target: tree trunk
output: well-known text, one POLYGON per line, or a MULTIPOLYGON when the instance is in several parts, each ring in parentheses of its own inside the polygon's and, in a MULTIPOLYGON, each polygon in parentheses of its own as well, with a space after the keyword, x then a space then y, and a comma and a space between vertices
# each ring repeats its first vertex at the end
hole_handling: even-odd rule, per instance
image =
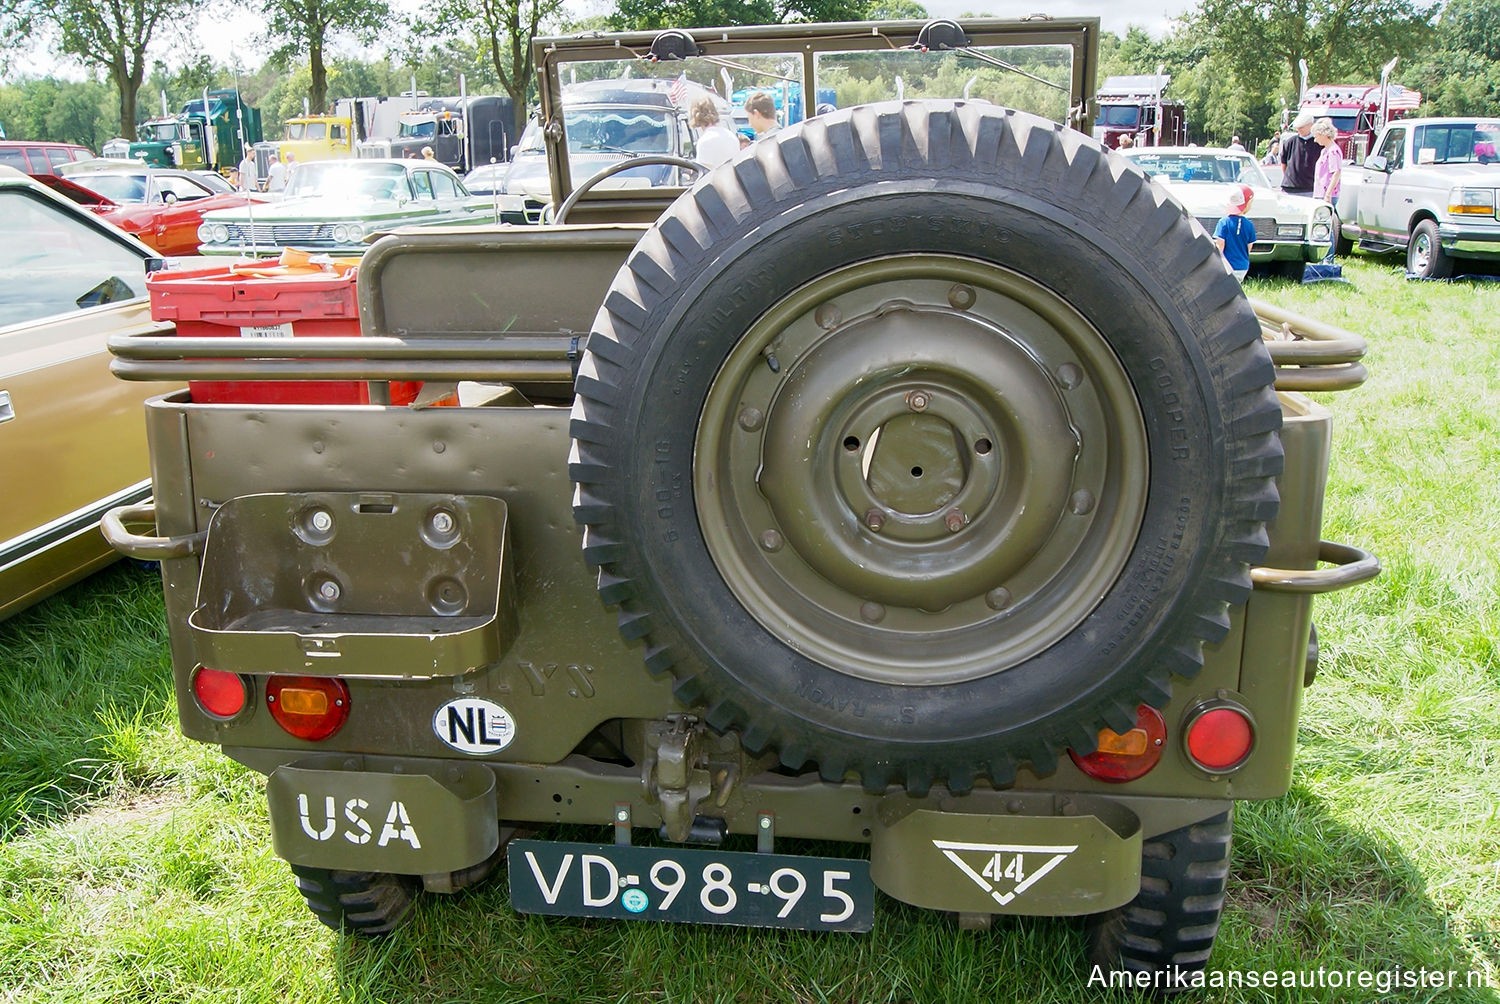
POLYGON ((121 135, 127 140, 132 142, 136 141, 136 116, 138 89, 131 84, 130 75, 122 69, 112 69, 111 75, 119 93, 119 102, 121 135))
POLYGON ((310 72, 311 80, 309 94, 312 111, 316 114, 320 114, 326 111, 327 89, 327 74, 323 56, 323 46, 319 43, 314 43, 310 49, 310 72))

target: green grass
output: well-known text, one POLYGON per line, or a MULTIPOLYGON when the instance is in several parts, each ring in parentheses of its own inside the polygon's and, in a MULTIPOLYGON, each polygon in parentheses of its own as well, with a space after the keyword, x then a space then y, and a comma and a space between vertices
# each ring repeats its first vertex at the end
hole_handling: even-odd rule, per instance
MULTIPOLYGON (((880 898, 874 934, 858 937, 545 919, 510 912, 503 878, 452 899, 424 898, 409 929, 377 943, 342 940, 319 926, 299 903, 285 866, 272 855, 259 778, 176 734, 158 582, 149 572, 122 565, 0 626, 0 1002, 18 1001, 942 1002, 1135 1000, 1088 986, 1080 924, 1052 919, 1001 920, 990 934, 961 933, 948 918, 880 898)), ((1350 990, 1212 991, 1202 1001, 1500 1001, 1500 607, 1500 339, 1493 336, 1500 286, 1403 283, 1388 260, 1356 259, 1345 266, 1355 288, 1252 282, 1250 292, 1363 333, 1371 342, 1369 385, 1324 399, 1335 412, 1335 451, 1324 535, 1375 549, 1387 568, 1378 582, 1317 600, 1323 671, 1306 698, 1294 789, 1285 799, 1238 808, 1229 906, 1212 965, 1215 970, 1441 968, 1484 973, 1488 986, 1459 992, 1350 990)))

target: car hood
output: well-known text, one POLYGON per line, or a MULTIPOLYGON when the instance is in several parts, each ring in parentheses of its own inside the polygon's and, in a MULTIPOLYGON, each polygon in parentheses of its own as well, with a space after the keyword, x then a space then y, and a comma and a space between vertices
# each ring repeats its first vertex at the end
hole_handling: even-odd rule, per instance
MULTIPOLYGON (((1220 217, 1226 214, 1230 194, 1240 189, 1238 184, 1162 181, 1152 181, 1165 189, 1195 217, 1220 217)), ((1270 217, 1280 220, 1307 221, 1319 206, 1327 205, 1325 201, 1305 196, 1290 195, 1269 187, 1251 186, 1253 197, 1248 213, 1249 217, 1270 217)))
MULTIPOLYGON (((299 222, 316 223, 338 220, 375 220, 418 217, 436 214, 441 210, 431 203, 403 202, 393 200, 338 197, 304 197, 285 199, 255 210, 253 216, 258 222, 299 222)), ((243 208, 217 210, 205 214, 205 222, 241 222, 251 216, 243 208)))
POLYGON ((1455 186, 1464 185, 1493 188, 1500 187, 1500 165, 1454 164, 1436 164, 1422 165, 1413 165, 1412 169, 1433 171, 1446 181, 1455 186))

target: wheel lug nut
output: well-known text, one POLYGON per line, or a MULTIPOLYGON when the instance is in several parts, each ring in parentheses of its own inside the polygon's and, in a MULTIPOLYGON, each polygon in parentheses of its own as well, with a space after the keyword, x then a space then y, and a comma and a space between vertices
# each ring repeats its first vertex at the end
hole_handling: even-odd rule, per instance
POLYGON ((759 540, 761 545, 766 551, 773 552, 779 551, 783 545, 783 539, 781 534, 777 531, 773 529, 767 529, 760 534, 759 540))
POLYGON ((431 519, 431 524, 433 531, 440 535, 446 535, 453 531, 454 525, 454 520, 451 514, 444 511, 439 511, 434 513, 431 519))
POLYGON ((998 587, 986 593, 985 600, 987 605, 992 609, 998 612, 1006 608, 1012 600, 1012 593, 1004 587, 998 587))
POLYGON ((337 583, 331 580, 323 582, 318 589, 319 594, 323 599, 331 602, 336 601, 339 597, 341 592, 337 583))
POLYGON ((976 296, 974 287, 961 283, 952 285, 948 293, 949 304, 958 310, 967 310, 975 304, 976 296))
POLYGON ((957 533, 968 523, 968 517, 961 510, 953 510, 946 515, 945 522, 947 527, 950 532, 957 533))
POLYGON ((885 515, 878 510, 872 509, 865 514, 864 523, 872 532, 879 532, 883 527, 885 523, 885 515))
POLYGON ((906 396, 906 401, 910 409, 915 412, 921 412, 926 410, 930 403, 930 395, 924 391, 911 391, 906 396))
POLYGON ((326 533, 331 529, 333 521, 331 516, 327 511, 321 510, 316 510, 311 517, 311 524, 314 529, 321 533, 326 533))
POLYGON ((743 409, 738 416, 738 424, 746 431, 756 431, 762 426, 765 416, 760 409, 751 406, 743 409))

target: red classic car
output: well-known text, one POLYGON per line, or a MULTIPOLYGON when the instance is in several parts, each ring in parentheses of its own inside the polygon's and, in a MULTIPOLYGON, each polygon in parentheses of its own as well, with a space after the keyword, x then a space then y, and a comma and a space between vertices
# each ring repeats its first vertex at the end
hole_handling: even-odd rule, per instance
POLYGON ((134 172, 114 170, 66 177, 33 175, 35 179, 133 235, 165 257, 197 255, 200 243, 197 234, 204 213, 212 210, 241 207, 251 200, 257 204, 268 200, 265 196, 222 190, 214 179, 198 176, 195 172, 149 170, 143 167, 134 172))

